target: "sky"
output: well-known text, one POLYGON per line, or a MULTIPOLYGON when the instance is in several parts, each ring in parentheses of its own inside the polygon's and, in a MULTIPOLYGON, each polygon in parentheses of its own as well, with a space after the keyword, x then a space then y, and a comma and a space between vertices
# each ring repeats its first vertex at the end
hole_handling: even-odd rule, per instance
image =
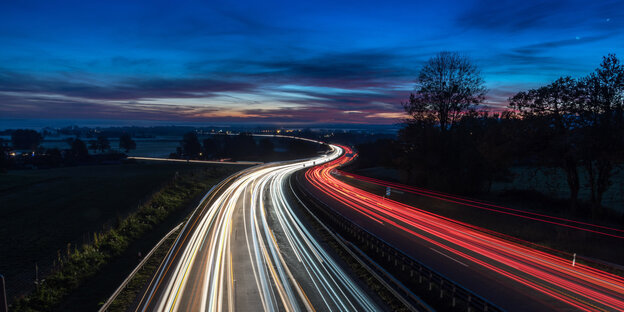
POLYGON ((583 76, 594 70, 608 52, 624 57, 624 1, 505 1, 328 1, 220 1, 154 1, 52 1, 4 0, 0 2, 0 121, 27 119, 85 119, 139 121, 299 124, 395 124, 404 117, 401 104, 414 89, 418 72, 426 60, 441 51, 455 51, 467 56, 480 68, 489 90, 485 106, 495 110, 505 109, 507 97, 519 91, 545 84, 561 76, 583 76))

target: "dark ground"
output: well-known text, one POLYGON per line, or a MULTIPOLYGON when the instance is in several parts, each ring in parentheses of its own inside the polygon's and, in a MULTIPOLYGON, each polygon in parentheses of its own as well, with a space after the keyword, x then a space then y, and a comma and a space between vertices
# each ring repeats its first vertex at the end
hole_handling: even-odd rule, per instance
MULTIPOLYGON (((203 168, 217 168, 221 165, 144 162, 112 165, 83 166, 49 169, 12 171, 0 175, 0 244, 0 273, 5 275, 9 299, 34 288, 35 270, 36 262, 41 276, 49 272, 58 252, 65 253, 69 243, 71 249, 90 241, 94 233, 109 227, 133 211, 156 191, 172 179, 177 172, 182 173, 203 168)), ((215 170, 215 183, 235 169, 215 170)))
MULTIPOLYGON (((518 238, 530 242, 545 246, 569 253, 576 253, 582 257, 595 258, 624 266, 624 242, 620 239, 608 237, 536 221, 521 218, 439 200, 405 192, 397 192, 393 190, 390 198, 427 211, 481 227, 518 238)), ((570 217, 561 212, 560 207, 552 207, 563 203, 529 194, 501 194, 496 196, 489 196, 484 201, 512 208, 544 213, 562 217, 570 217)), ((385 192, 385 187, 353 179, 340 175, 338 178, 357 187, 382 196, 385 192)), ((617 219, 603 224, 617 228, 622 228, 617 219)))

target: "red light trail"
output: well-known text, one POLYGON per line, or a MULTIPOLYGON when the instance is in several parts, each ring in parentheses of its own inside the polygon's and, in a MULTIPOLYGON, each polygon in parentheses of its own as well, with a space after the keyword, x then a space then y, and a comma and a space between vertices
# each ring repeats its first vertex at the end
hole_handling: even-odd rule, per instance
MULTIPOLYGON (((581 264, 572 265, 571 260, 550 254, 504 238, 498 233, 448 218, 364 191, 339 180, 332 175, 332 171, 349 161, 355 156, 349 148, 343 147, 347 156, 343 156, 332 162, 312 168, 306 172, 306 180, 325 195, 357 213, 387 226, 390 231, 401 231, 435 246, 460 259, 469 261, 562 302, 581 310, 590 311, 608 311, 615 310, 624 311, 624 278, 604 271, 581 264)), ((621 230, 560 218, 517 210, 421 189, 407 187, 383 181, 369 179, 380 185, 391 185, 402 189, 429 195, 435 198, 451 201, 497 212, 512 214, 517 216, 619 238, 624 236, 607 232, 621 232, 621 230)))
POLYGON ((528 219, 552 224, 575 229, 594 233, 612 237, 624 239, 624 236, 620 234, 608 233, 613 232, 624 233, 624 230, 585 222, 537 213, 518 209, 515 209, 456 196, 416 187, 409 186, 397 183, 380 180, 355 174, 337 171, 348 177, 368 182, 374 184, 391 187, 399 190, 417 194, 423 196, 442 200, 467 206, 515 216, 528 219), (568 223, 577 224, 585 227, 568 224, 568 223), (556 220, 566 223, 551 221, 556 220), (601 229, 607 231, 601 231, 596 229, 601 229))

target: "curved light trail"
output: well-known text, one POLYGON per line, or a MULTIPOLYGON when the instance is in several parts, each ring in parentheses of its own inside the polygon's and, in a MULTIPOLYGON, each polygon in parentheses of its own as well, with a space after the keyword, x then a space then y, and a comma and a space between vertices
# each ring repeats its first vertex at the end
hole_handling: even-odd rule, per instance
POLYGON ((313 159, 269 164, 248 169, 223 183, 211 198, 191 216, 141 300, 137 311, 315 311, 374 311, 379 309, 311 234, 294 212, 287 197, 285 180, 294 172, 303 168, 336 159, 342 151, 339 147, 332 146, 331 153, 313 159))
MULTIPOLYGON (((536 292, 543 297, 547 297, 551 308, 565 310, 570 308, 587 311, 624 311, 624 278, 581 264, 572 265, 571 260, 562 258, 510 241, 480 230, 474 226, 447 218, 364 191, 339 180, 331 174, 340 166, 354 158, 350 150, 346 147, 347 155, 326 164, 309 169, 306 173, 306 180, 331 201, 337 202, 343 208, 342 213, 354 220, 364 217, 383 230, 377 231, 378 235, 387 235, 384 239, 392 240, 392 233, 407 234, 413 241, 425 244, 434 251, 464 266, 460 271, 475 268, 475 272, 487 271, 495 275, 513 290, 517 292, 536 292)), ((414 246, 407 243, 403 246, 414 246)), ((515 310, 523 310, 519 306, 515 310)), ((489 294, 482 294, 487 298, 489 294)))

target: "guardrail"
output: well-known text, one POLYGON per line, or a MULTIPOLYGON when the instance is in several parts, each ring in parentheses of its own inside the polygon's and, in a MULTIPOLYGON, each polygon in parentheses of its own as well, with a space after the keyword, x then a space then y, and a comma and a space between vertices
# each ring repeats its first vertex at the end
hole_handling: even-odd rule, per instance
POLYGON ((360 252, 367 260, 384 268, 403 285, 409 289, 423 289, 429 292, 441 306, 445 306, 456 311, 462 310, 473 311, 503 311, 502 309, 440 273, 407 255, 384 240, 357 225, 338 212, 319 200, 301 185, 300 174, 296 174, 297 184, 295 190, 299 196, 305 198, 317 208, 315 216, 337 233, 352 243, 354 248, 360 252))
POLYGON ((101 312, 107 311, 110 306, 121 292, 125 289, 128 284, 137 273, 142 269, 145 264, 156 250, 163 244, 166 239, 170 237, 173 233, 181 227, 185 223, 180 223, 169 232, 157 243, 128 276, 109 298, 101 307, 98 311, 101 312))
POLYGON ((263 164, 263 162, 249 161, 218 161, 200 160, 182 159, 178 159, 162 158, 148 157, 130 156, 126 158, 129 159, 139 160, 156 161, 180 162, 187 163, 193 163, 216 164, 220 164, 243 165, 256 165, 263 164))
POLYGON ((177 230, 182 227, 181 233, 185 230, 190 221, 196 214, 200 212, 205 203, 209 202, 219 193, 220 189, 236 177, 241 175, 249 169, 245 169, 234 173, 222 180, 217 184, 213 185, 206 193, 199 202, 197 206, 190 215, 187 221, 181 223, 174 228, 161 239, 144 258, 130 274, 115 291, 107 301, 101 307, 98 312, 103 312, 107 310, 121 292, 127 285, 134 276, 143 266, 155 251, 160 247, 163 242, 177 230))

